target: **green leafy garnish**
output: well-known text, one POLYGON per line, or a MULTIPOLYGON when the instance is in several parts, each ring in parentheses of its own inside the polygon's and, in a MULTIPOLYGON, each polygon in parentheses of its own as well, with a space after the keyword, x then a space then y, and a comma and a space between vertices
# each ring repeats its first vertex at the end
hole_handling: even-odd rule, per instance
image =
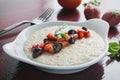
POLYGON ((62 33, 60 34, 62 38, 66 39, 66 37, 67 37, 65 33, 62 33))
POLYGON ((66 25, 62 25, 62 27, 60 27, 56 30, 54 35, 56 36, 60 35, 62 30, 64 29, 66 25))
POLYGON ((100 2, 99 2, 96 0, 92 0, 87 3, 82 4, 84 5, 84 7, 88 5, 86 4, 91 4, 96 6, 100 6, 100 2))
POLYGON ((109 45, 109 50, 108 51, 112 54, 108 55, 113 59, 119 58, 120 60, 120 45, 116 42, 110 42, 109 45))
POLYGON ((120 15, 120 10, 116 10, 112 12, 112 14, 119 15, 120 15))

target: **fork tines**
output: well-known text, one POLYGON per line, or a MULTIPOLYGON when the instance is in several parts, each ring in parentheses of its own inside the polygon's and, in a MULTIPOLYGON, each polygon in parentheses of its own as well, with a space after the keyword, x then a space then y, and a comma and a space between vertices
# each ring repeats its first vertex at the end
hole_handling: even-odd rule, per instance
POLYGON ((47 22, 47 19, 51 16, 54 11, 54 9, 50 8, 48 8, 40 17, 39 15, 39 19, 45 22, 46 20, 47 22))

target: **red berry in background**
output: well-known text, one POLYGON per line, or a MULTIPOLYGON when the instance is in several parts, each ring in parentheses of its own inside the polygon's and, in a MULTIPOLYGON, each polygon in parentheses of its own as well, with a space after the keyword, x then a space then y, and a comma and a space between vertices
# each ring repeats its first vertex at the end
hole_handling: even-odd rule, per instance
POLYGON ((74 9, 75 9, 81 4, 82 0, 58 0, 58 3, 65 9, 71 9, 69 10, 74 9))
POLYGON ((113 27, 119 24, 120 22, 120 11, 118 10, 113 10, 115 11, 110 11, 103 14, 102 19, 108 22, 111 28, 112 27, 113 27))
POLYGON ((90 1, 90 2, 84 4, 85 8, 84 11, 85 18, 88 19, 86 20, 96 18, 100 18, 101 11, 100 10, 98 6, 100 5, 100 2, 99 2, 95 0, 94 1, 90 1))

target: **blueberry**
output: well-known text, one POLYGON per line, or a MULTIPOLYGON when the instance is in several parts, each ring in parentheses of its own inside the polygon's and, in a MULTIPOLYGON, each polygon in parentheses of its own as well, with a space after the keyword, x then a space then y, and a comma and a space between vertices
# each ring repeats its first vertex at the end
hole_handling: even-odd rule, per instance
POLYGON ((76 40, 75 38, 71 36, 69 40, 70 45, 71 44, 74 44, 76 40))
POLYGON ((82 27, 83 30, 87 31, 87 28, 86 27, 82 27))
POLYGON ((70 29, 68 32, 68 34, 76 34, 77 33, 74 29, 70 29))
POLYGON ((42 54, 42 48, 36 48, 34 49, 33 49, 32 53, 32 57, 35 58, 42 54))
POLYGON ((62 46, 63 48, 62 43, 58 42, 56 42, 53 47, 54 51, 54 53, 58 53, 62 48, 62 46))

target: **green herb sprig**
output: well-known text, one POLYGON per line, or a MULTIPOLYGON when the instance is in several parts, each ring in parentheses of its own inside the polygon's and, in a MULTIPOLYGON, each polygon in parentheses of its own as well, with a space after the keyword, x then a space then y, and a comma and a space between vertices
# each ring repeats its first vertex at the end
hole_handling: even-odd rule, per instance
POLYGON ((96 0, 92 0, 87 3, 82 4, 84 5, 85 8, 88 4, 91 4, 99 7, 100 6, 100 2, 96 0))
POLYGON ((66 39, 67 37, 65 33, 62 33, 60 34, 62 38, 66 39))
POLYGON ((108 52, 110 52, 110 55, 109 55, 111 59, 115 59, 120 60, 120 44, 116 42, 111 42, 110 41, 109 46, 108 52))
POLYGON ((120 14, 120 10, 116 10, 111 13, 119 16, 120 14))
POLYGON ((59 34, 62 38, 66 39, 66 37, 67 37, 65 33, 62 33, 62 30, 65 29, 66 25, 62 25, 62 27, 59 27, 55 32, 55 36, 57 36, 58 38, 59 34))

